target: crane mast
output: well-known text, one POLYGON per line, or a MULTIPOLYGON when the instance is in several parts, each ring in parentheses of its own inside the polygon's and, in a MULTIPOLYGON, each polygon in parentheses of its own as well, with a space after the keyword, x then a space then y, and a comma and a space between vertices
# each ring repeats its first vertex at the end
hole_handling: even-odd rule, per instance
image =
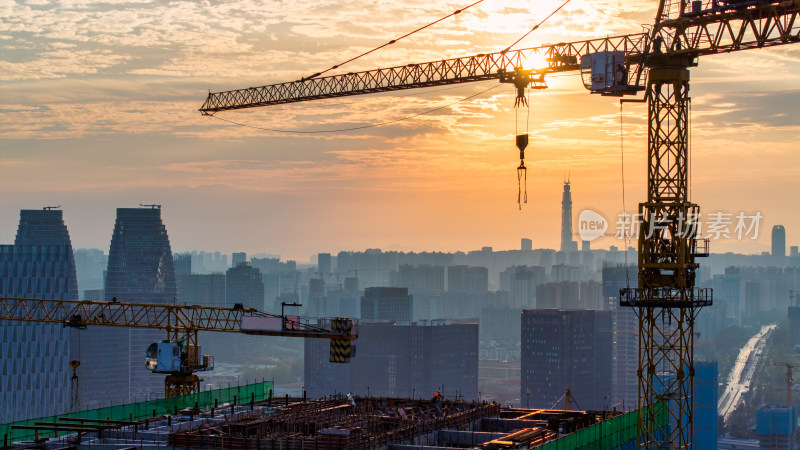
POLYGON ((639 323, 639 363, 637 372, 639 396, 639 447, 651 449, 674 448, 689 449, 692 445, 694 323, 701 307, 713 305, 712 290, 696 288, 697 258, 709 255, 708 241, 699 238, 695 220, 699 220, 699 207, 689 199, 689 69, 697 65, 697 57, 800 42, 800 0, 660 0, 653 26, 645 33, 551 45, 372 70, 215 93, 210 93, 200 110, 202 114, 303 101, 496 79, 517 84, 542 83, 545 74, 581 70, 585 86, 593 93, 618 96, 634 94, 643 90, 648 113, 648 177, 646 201, 638 205, 642 223, 638 232, 638 288, 627 288, 620 291, 620 305, 635 308, 639 323), (524 70, 526 61, 534 54, 545 57, 547 67, 524 70))

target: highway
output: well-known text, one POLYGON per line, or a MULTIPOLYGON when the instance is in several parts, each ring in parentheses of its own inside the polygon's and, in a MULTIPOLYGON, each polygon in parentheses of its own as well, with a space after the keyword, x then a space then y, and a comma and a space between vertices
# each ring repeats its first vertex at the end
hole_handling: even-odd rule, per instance
POLYGON ((726 381, 726 388, 719 400, 718 405, 718 413, 723 417, 723 421, 726 423, 733 412, 742 402, 746 393, 749 392, 755 371, 764 351, 768 338, 772 331, 776 328, 776 324, 770 324, 762 327, 760 331, 750 339, 741 349, 733 367, 726 381))

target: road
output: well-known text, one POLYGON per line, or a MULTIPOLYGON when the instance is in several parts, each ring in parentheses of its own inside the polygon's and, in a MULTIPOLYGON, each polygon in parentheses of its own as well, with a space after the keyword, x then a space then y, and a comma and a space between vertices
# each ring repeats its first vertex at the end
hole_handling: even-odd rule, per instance
POLYGON ((726 424, 733 411, 742 403, 745 393, 749 392, 755 371, 764 351, 768 338, 772 331, 776 328, 776 324, 772 324, 765 326, 743 346, 726 381, 726 388, 719 400, 718 405, 718 411, 726 424))

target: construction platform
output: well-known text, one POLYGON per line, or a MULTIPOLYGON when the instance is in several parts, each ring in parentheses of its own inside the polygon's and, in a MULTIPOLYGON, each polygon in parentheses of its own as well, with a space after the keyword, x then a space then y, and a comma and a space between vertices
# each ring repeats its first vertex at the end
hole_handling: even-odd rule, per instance
POLYGON ((572 443, 580 435, 580 442, 600 439, 605 445, 590 448, 622 448, 636 433, 636 412, 624 414, 614 411, 572 411, 508 408, 495 403, 397 398, 358 398, 338 395, 318 400, 292 399, 273 399, 236 405, 221 405, 204 410, 189 408, 172 415, 156 417, 134 422, 70 419, 66 421, 40 423, 37 434, 56 431, 59 436, 6 444, 13 449, 71 449, 124 450, 161 448, 184 449, 288 450, 328 450, 371 449, 402 450, 442 448, 481 448, 486 450, 517 449, 540 447, 553 449, 574 448, 572 443))

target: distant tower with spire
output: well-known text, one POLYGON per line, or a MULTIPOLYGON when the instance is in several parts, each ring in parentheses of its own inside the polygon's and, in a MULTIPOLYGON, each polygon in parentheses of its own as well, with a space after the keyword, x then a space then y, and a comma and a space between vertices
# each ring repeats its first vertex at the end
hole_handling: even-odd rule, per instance
POLYGON ((570 189, 570 181, 569 177, 564 183, 562 198, 562 216, 561 239, 561 247, 560 249, 562 252, 577 251, 577 244, 572 239, 572 201, 570 189))

